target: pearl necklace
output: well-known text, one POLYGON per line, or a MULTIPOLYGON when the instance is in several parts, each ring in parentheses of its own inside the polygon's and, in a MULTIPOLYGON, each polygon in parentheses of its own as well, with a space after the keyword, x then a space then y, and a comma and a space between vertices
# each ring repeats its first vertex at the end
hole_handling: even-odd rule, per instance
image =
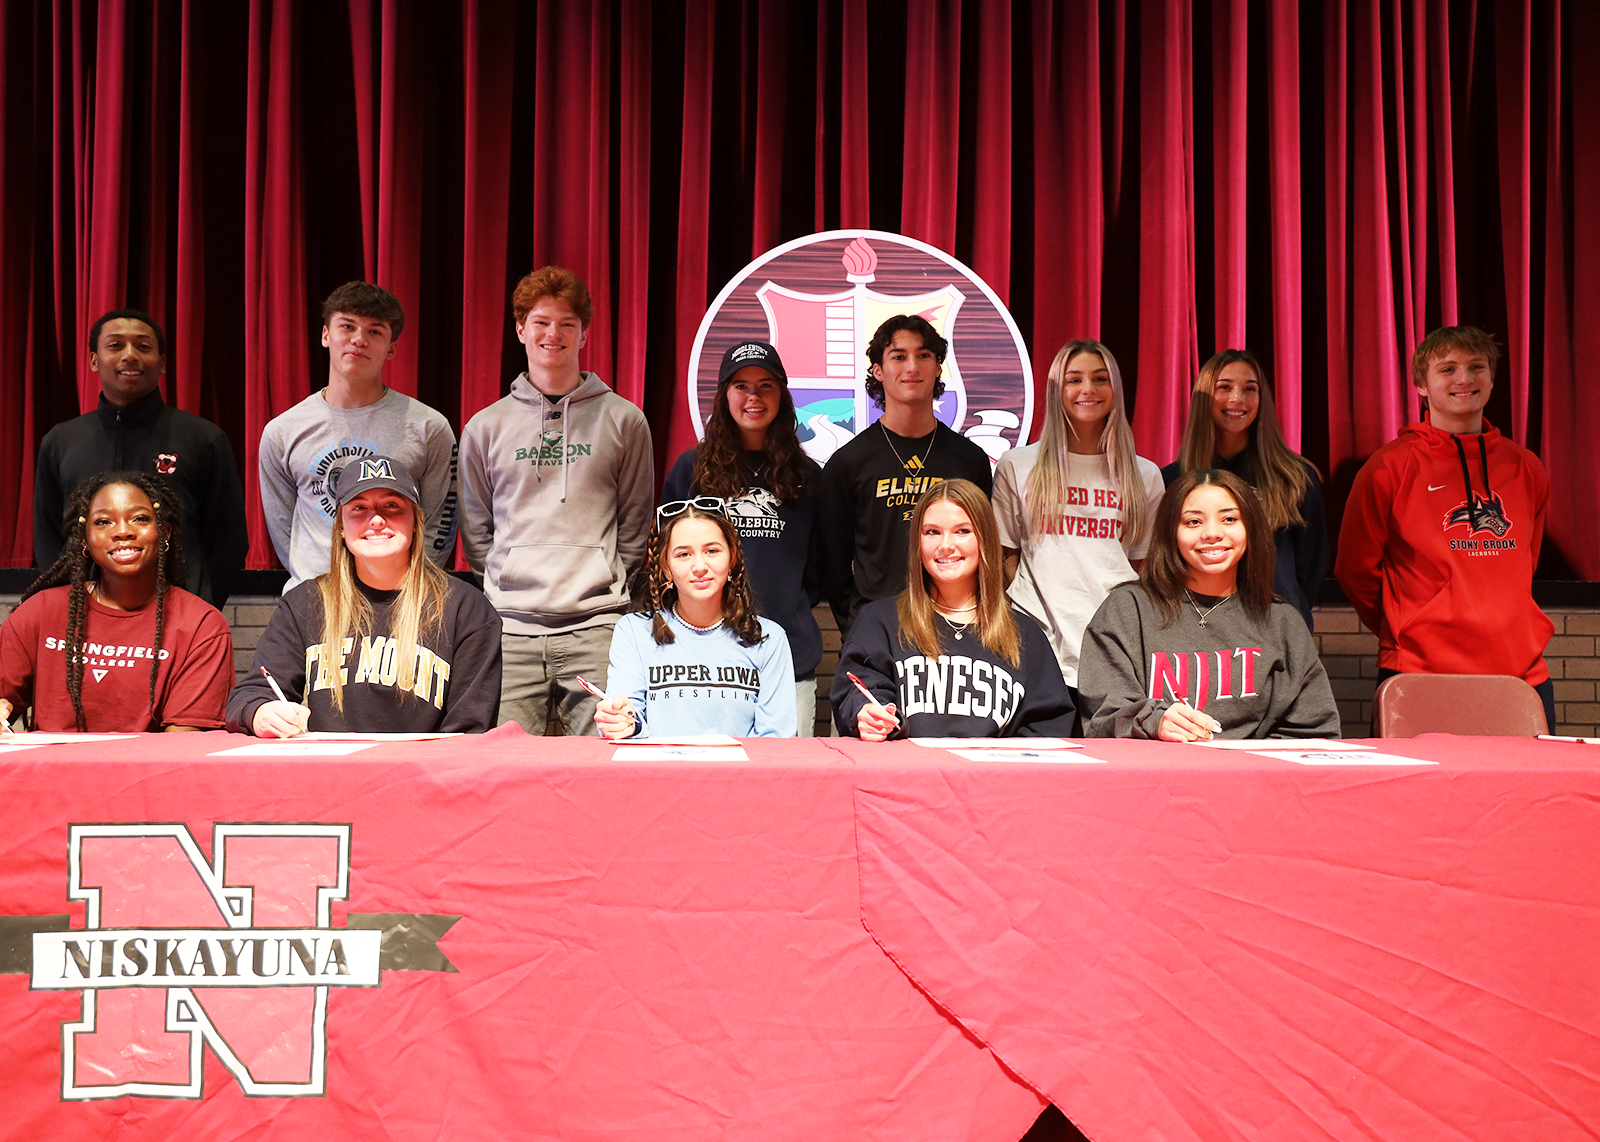
POLYGON ((700 626, 691 622, 684 618, 675 604, 672 610, 676 618, 685 626, 697 632, 707 633, 716 629, 722 625, 725 620, 721 617, 714 623, 707 626, 700 626))

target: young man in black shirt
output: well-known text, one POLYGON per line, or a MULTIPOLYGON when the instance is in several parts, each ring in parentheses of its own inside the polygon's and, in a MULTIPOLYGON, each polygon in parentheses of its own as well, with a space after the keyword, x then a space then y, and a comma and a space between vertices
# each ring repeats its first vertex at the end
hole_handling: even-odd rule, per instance
POLYGON ((937 420, 933 404, 944 389, 940 376, 949 344, 925 318, 902 314, 886 320, 875 332, 866 351, 870 366, 865 392, 883 412, 880 419, 834 453, 824 468, 820 519, 823 584, 842 634, 865 603, 897 594, 905 586, 908 562, 908 525, 916 502, 927 488, 946 479, 964 478, 978 485, 987 495, 992 489, 992 465, 982 448, 937 420))
POLYGON ((62 514, 69 494, 82 480, 105 471, 131 469, 160 473, 175 489, 183 502, 187 576, 184 587, 215 606, 223 606, 248 549, 244 494, 228 436, 215 424, 165 403, 157 385, 167 366, 164 332, 147 313, 120 308, 106 313, 91 326, 89 366, 99 377, 103 389, 96 410, 54 426, 43 439, 37 459, 34 498, 34 553, 37 566, 48 569, 62 553, 62 514))

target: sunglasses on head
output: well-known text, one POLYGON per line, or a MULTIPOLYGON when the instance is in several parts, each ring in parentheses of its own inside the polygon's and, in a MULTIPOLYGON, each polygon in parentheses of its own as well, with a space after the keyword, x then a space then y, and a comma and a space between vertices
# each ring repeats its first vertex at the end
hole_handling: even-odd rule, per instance
POLYGON ((704 511, 714 512, 720 515, 726 516, 726 501, 720 497, 701 496, 690 499, 674 501, 661 504, 656 510, 656 520, 657 526, 683 513, 691 507, 704 511))

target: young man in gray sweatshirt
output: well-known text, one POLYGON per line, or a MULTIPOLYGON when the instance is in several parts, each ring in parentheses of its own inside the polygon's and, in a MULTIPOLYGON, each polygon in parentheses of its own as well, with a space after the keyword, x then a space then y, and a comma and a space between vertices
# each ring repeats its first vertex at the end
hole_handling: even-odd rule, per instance
POLYGON ((325 482, 329 472, 359 455, 383 454, 403 461, 420 489, 428 557, 441 566, 453 555, 456 526, 455 435, 444 415, 418 401, 388 388, 381 379, 384 366, 394 355, 405 317, 397 299, 385 289, 356 280, 338 287, 322 304, 322 345, 329 350, 328 384, 268 423, 261 439, 258 463, 264 515, 278 559, 291 575, 286 590, 327 571, 335 504, 325 482))
POLYGON ((503 679, 499 721, 516 720, 531 733, 544 734, 553 703, 568 735, 594 735, 594 700, 575 679, 579 676, 604 689, 613 627, 629 606, 629 582, 643 566, 653 518, 654 482, 651 436, 643 412, 577 364, 594 311, 589 292, 577 274, 549 265, 525 276, 511 297, 516 331, 527 352, 528 369, 513 382, 508 395, 471 418, 461 437, 462 539, 469 566, 484 576, 484 592, 502 616, 503 679))

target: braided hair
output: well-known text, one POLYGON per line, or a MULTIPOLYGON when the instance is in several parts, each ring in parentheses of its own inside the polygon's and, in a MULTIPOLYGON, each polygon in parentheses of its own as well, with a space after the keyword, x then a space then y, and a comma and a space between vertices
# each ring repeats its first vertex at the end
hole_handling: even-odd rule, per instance
POLYGON ((23 599, 50 588, 69 585, 68 624, 65 649, 68 693, 73 705, 77 731, 88 732, 82 700, 83 650, 87 621, 89 584, 99 578, 99 568, 87 551, 87 522, 94 499, 106 487, 122 484, 138 488, 152 503, 162 547, 156 566, 156 629, 149 683, 149 702, 152 715, 155 709, 155 690, 164 636, 168 585, 185 582, 185 561, 181 543, 183 512, 175 489, 157 474, 139 471, 101 472, 81 482, 67 498, 62 526, 64 545, 60 557, 23 592, 23 599))
POLYGON ((682 512, 655 526, 650 536, 646 560, 648 571, 648 601, 644 612, 652 616, 652 633, 656 644, 663 645, 675 642, 675 637, 664 615, 675 603, 678 591, 667 570, 666 555, 672 531, 679 522, 689 519, 707 519, 717 524, 727 544, 731 559, 728 577, 722 593, 722 617, 743 646, 755 646, 763 640, 756 608, 745 571, 745 563, 737 531, 726 515, 691 504, 682 512))

